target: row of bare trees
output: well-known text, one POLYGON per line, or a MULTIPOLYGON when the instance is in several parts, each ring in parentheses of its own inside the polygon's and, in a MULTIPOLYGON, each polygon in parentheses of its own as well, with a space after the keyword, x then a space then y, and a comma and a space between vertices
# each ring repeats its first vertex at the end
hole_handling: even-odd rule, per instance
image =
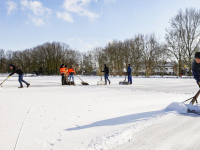
MULTIPOLYGON (((161 55, 165 56, 165 54, 167 50, 164 45, 160 44, 157 39, 155 35, 156 34, 145 35, 141 34, 137 34, 134 38, 125 40, 123 41, 124 42, 115 40, 109 43, 104 47, 106 48, 101 48, 99 47, 94 49, 93 53, 94 57, 94 59, 99 69, 99 73, 103 66, 101 66, 105 63, 108 65, 113 75, 118 75, 116 74, 122 75, 126 70, 124 69, 128 67, 129 62, 133 68, 134 72, 132 73, 135 75, 139 75, 139 70, 143 65, 146 69, 145 75, 148 76, 152 74, 155 70, 156 65, 157 65, 163 61, 161 55)), ((166 62, 166 59, 164 59, 164 62, 166 62)))
MULTIPOLYGON (((39 45, 31 49, 27 49, 23 51, 15 51, 10 53, 10 58, 4 56, 4 59, 8 61, 3 63, 7 65, 5 66, 9 66, 9 63, 17 64, 17 65, 22 67, 25 73, 30 73, 34 72, 36 73, 52 75, 53 74, 59 74, 59 69, 61 64, 70 65, 74 65, 76 68, 79 64, 80 52, 76 50, 70 49, 69 46, 63 43, 55 42, 52 43, 45 43, 41 45, 39 45)), ((1 68, 1 72, 9 72, 8 67, 7 68, 3 67, 5 68, 1 68)))
POLYGON ((170 26, 166 30, 165 39, 163 43, 162 43, 156 38, 155 34, 151 34, 147 35, 139 34, 134 37, 134 38, 123 41, 118 41, 114 40, 112 43, 107 44, 105 48, 97 48, 93 51, 98 54, 95 55, 97 60, 98 64, 102 64, 102 59, 104 63, 107 62, 114 72, 118 71, 120 75, 122 73, 122 68, 125 68, 127 65, 127 63, 131 63, 134 70, 134 74, 138 76, 139 69, 141 66, 145 66, 145 75, 148 76, 155 73, 155 68, 162 67, 168 62, 175 62, 174 66, 174 70, 180 77, 183 66, 188 66, 188 74, 191 75, 191 66, 193 59, 194 61, 194 56, 195 52, 200 51, 200 10, 196 10, 195 8, 186 8, 185 11, 179 10, 177 14, 170 19, 170 26))
POLYGON ((42 74, 59 74, 59 70, 60 64, 73 65, 79 73, 91 74, 95 72, 100 75, 103 68, 103 64, 107 64, 109 67, 112 75, 121 75, 125 72, 128 65, 130 63, 133 69, 133 74, 137 76, 139 74, 141 67, 145 68, 145 75, 148 76, 156 73, 155 72, 156 68, 160 67, 160 70, 164 69, 166 62, 174 62, 174 71, 180 75, 183 65, 187 65, 189 68, 189 75, 191 75, 191 64, 193 60, 194 52, 199 51, 200 37, 200 11, 194 8, 186 9, 184 11, 180 10, 170 21, 170 26, 166 30, 166 34, 164 40, 158 39, 154 33, 145 35, 146 34, 137 34, 132 38, 122 41, 114 40, 103 47, 95 47, 90 51, 82 53, 77 50, 71 49, 67 44, 58 42, 46 43, 37 46, 31 49, 27 49, 22 51, 16 51, 12 52, 8 51, 0 50, 0 72, 9 72, 8 64, 13 63, 21 66, 26 73, 36 72, 42 74))

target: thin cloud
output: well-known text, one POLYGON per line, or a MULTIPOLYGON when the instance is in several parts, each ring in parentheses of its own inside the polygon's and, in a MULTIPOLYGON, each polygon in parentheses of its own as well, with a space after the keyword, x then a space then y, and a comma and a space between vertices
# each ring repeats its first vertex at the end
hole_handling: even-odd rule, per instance
POLYGON ((83 41, 83 40, 78 37, 73 37, 69 39, 68 40, 68 41, 70 44, 71 45, 75 44, 76 46, 78 42, 80 46, 78 47, 82 50, 85 51, 90 50, 97 46, 98 44, 98 42, 96 41, 93 42, 94 44, 87 43, 83 41))
POLYGON ((20 2, 22 6, 22 9, 25 10, 30 10, 34 15, 39 16, 48 15, 46 16, 51 15, 51 9, 44 7, 40 1, 33 1, 21 0, 20 2))
POLYGON ((107 42, 107 44, 113 44, 114 40, 108 39, 107 42))
POLYGON ((40 26, 45 25, 45 21, 44 23, 43 19, 39 18, 33 18, 35 17, 31 18, 32 22, 37 26, 40 26))
POLYGON ((82 44, 84 44, 82 40, 83 39, 81 39, 78 37, 73 37, 67 40, 70 42, 72 42, 77 41, 82 44))
POLYGON ((104 0, 104 3, 108 3, 107 4, 111 3, 115 3, 117 1, 115 0, 104 0))
POLYGON ((60 13, 62 12, 57 12, 57 17, 60 19, 62 19, 69 22, 73 22, 73 20, 72 15, 66 12, 60 13))
POLYGON ((27 11, 28 11, 29 15, 28 13, 30 20, 31 18, 31 20, 36 26, 40 26, 45 25, 44 19, 48 18, 51 14, 52 13, 51 9, 48 8, 43 6, 41 2, 39 1, 35 1, 21 0, 20 3, 22 7, 22 10, 27 11))
POLYGON ((6 3, 8 7, 7 15, 9 15, 15 10, 17 10, 17 3, 16 3, 13 1, 9 1, 11 0, 7 1, 7 3, 6 3))
POLYGON ((63 4, 63 7, 67 12, 76 13, 81 16, 86 16, 90 18, 91 19, 99 18, 101 16, 98 14, 90 11, 85 7, 89 6, 87 5, 90 4, 92 0, 65 0, 63 4))

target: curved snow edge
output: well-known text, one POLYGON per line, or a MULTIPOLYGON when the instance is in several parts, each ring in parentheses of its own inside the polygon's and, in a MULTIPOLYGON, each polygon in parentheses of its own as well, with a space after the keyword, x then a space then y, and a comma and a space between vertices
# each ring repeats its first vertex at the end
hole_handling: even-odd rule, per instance
POLYGON ((184 104, 179 102, 174 102, 172 103, 165 108, 166 111, 177 111, 177 113, 187 113, 187 111, 188 107, 184 104))
POLYGON ((172 119, 173 118, 179 115, 177 111, 167 111, 169 112, 164 112, 154 117, 148 118, 144 120, 140 121, 138 121, 133 125, 132 126, 119 131, 117 130, 110 133, 106 134, 101 137, 97 137, 93 140, 91 142, 88 146, 77 149, 78 150, 109 150, 115 148, 128 142, 129 141, 133 140, 132 139, 133 134, 134 134, 150 126, 158 123, 162 123, 172 119))

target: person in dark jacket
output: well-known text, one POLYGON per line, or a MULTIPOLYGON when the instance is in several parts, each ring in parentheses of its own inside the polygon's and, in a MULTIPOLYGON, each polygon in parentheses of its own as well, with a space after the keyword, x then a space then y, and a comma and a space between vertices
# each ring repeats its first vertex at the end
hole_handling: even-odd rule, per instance
POLYGON ((60 67, 61 80, 61 84, 64 85, 65 85, 65 78, 66 80, 65 76, 65 72, 66 70, 64 65, 63 63, 60 67))
POLYGON ((131 85, 132 83, 132 70, 130 64, 128 64, 127 72, 128 76, 128 81, 131 85))
POLYGON ((13 75, 15 73, 19 74, 19 79, 18 80, 20 84, 20 87, 18 88, 23 88, 23 86, 22 82, 23 82, 27 85, 27 89, 30 85, 30 83, 27 83, 27 82, 23 80, 24 73, 22 69, 19 67, 12 64, 10 64, 10 69, 13 69, 12 73, 9 75, 9 77, 13 75))
POLYGON ((200 87, 200 52, 196 52, 195 55, 195 59, 192 64, 192 71, 194 78, 196 81, 199 87, 200 87))
POLYGON ((104 70, 100 72, 104 72, 105 74, 104 73, 105 81, 105 85, 107 85, 107 79, 109 81, 109 85, 111 83, 109 79, 108 78, 109 74, 109 70, 107 66, 106 65, 105 63, 104 66, 104 70))

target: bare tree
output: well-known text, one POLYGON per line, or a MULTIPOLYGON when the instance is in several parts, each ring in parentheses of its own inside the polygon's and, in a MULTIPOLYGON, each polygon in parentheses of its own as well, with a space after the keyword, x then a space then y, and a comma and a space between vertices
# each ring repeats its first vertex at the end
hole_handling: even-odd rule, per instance
POLYGON ((184 45, 181 39, 180 32, 178 32, 175 30, 165 30, 167 31, 167 35, 166 33, 165 37, 167 44, 167 48, 169 52, 170 53, 171 53, 173 57, 177 60, 178 64, 178 73, 180 77, 181 75, 181 69, 183 65, 183 58, 184 58, 186 53, 185 48, 185 43, 184 45))
POLYGON ((145 75, 146 76, 150 76, 152 72, 152 69, 153 65, 157 65, 155 63, 155 61, 158 56, 160 52, 160 49, 159 44, 156 39, 155 34, 149 34, 151 35, 146 35, 143 40, 143 49, 142 54, 143 52, 142 58, 144 62, 146 70, 145 75))
POLYGON ((3 69, 3 64, 5 56, 5 51, 2 49, 0 49, 0 71, 2 74, 4 67, 3 69))
POLYGON ((132 38, 130 43, 131 51, 131 55, 130 62, 133 67, 134 72, 132 73, 137 76, 139 75, 139 68, 141 67, 142 59, 143 46, 143 35, 141 34, 139 34, 135 36, 133 40, 132 38))
POLYGON ((101 47, 97 47, 93 49, 93 56, 96 63, 95 63, 97 71, 97 74, 100 75, 101 75, 101 70, 103 69, 103 65, 106 61, 106 58, 105 49, 104 49, 101 47))
POLYGON ((191 74, 191 65, 192 57, 194 54, 194 52, 198 50, 200 42, 200 37, 199 39, 200 33, 200 29, 199 31, 200 25, 200 11, 195 9, 196 8, 189 8, 191 9, 186 8, 184 13, 182 10, 179 11, 177 15, 170 20, 171 29, 173 32, 174 33, 178 34, 180 41, 181 39, 181 45, 182 43, 185 50, 185 53, 188 59, 189 73, 190 76, 191 74))

